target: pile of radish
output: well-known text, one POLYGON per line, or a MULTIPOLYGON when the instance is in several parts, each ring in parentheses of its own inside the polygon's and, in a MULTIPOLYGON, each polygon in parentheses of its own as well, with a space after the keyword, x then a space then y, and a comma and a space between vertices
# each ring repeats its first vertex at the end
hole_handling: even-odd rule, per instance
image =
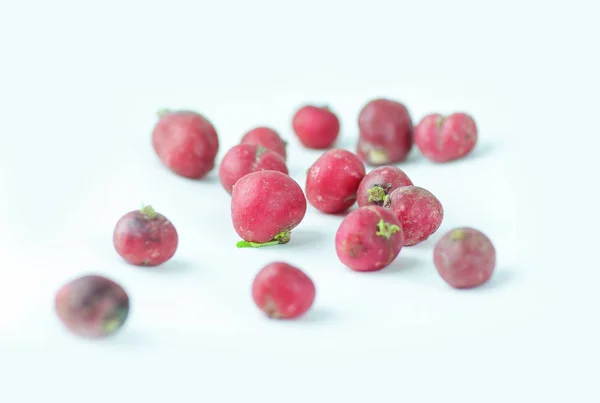
MULTIPOLYGON (((335 235, 335 252, 340 262, 356 272, 371 272, 385 269, 401 255, 403 249, 422 243, 440 228, 444 215, 443 203, 431 192, 415 183, 396 165, 404 162, 414 145, 426 158, 436 163, 445 163, 466 157, 475 147, 478 134, 474 120, 466 113, 456 113, 447 117, 431 113, 414 126, 408 111, 402 103, 387 99, 374 99, 365 105, 358 115, 359 136, 354 152, 334 147, 340 133, 340 121, 332 110, 324 106, 305 105, 294 114, 291 125, 302 147, 324 151, 308 169, 304 188, 289 176, 287 165, 288 145, 272 127, 258 127, 241 136, 240 142, 225 153, 219 165, 218 174, 221 185, 231 196, 231 227, 241 239, 236 246, 240 248, 274 247, 294 241, 293 231, 303 221, 309 204, 322 214, 344 214, 335 235), (359 208, 349 211, 356 202, 359 208)), ((200 180, 216 167, 219 144, 217 130, 205 116, 191 111, 164 110, 160 113, 152 135, 152 145, 160 161, 176 175, 200 180)), ((114 333, 123 325, 128 315, 129 297, 120 285, 102 276, 84 276, 69 282, 58 291, 55 302, 58 316, 69 330, 83 337, 104 337, 114 333)), ((495 248, 485 234, 473 228, 454 228, 441 237, 432 250, 433 264, 442 279, 456 289, 474 288, 485 283, 492 277, 496 261, 495 248)), ((173 224, 150 206, 123 215, 116 225, 113 240, 115 251, 129 264, 140 266, 157 266, 171 259, 177 251, 178 234, 173 224)), ((292 319, 300 317, 310 309, 316 294, 315 284, 303 271, 282 260, 267 265, 258 272, 250 288, 254 302, 269 318, 292 319)), ((281 256, 285 258, 285 248, 281 248, 281 256)))

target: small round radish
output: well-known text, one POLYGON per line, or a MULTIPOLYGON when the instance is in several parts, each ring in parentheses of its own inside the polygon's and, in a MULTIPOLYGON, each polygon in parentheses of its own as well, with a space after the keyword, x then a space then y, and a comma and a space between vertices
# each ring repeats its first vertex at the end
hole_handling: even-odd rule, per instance
POLYGON ((198 179, 203 177, 214 168, 215 160, 219 147, 219 141, 215 128, 206 118, 197 113, 190 111, 161 111, 159 115, 159 119, 152 133, 152 141, 154 150, 162 162, 176 174, 189 178, 198 179))
POLYGON ((244 241, 238 242, 237 247, 256 247, 276 245, 289 242, 291 232, 302 220, 306 212, 307 202, 300 186, 290 177, 283 173, 275 171, 259 171, 246 175, 238 180, 233 189, 231 204, 231 210, 233 226, 236 232, 244 241))
POLYGON ((337 231, 335 241, 337 255, 341 262, 353 270, 363 272, 380 270, 392 263, 399 253, 404 243, 404 235, 400 222, 392 212, 382 207, 376 206, 366 206, 353 211, 345 217, 337 231))
POLYGON ((496 254, 494 246, 487 236, 475 229, 466 227, 454 229, 443 236, 437 243, 434 249, 434 263, 439 274, 448 284, 455 288, 472 288, 483 284, 489 280, 494 272, 496 261, 496 254))
POLYGON ((117 332, 123 325, 128 317, 129 309, 129 298, 125 290, 117 283, 107 278, 96 275, 87 275, 73 280, 61 287, 55 296, 55 310, 58 317, 68 330, 79 336, 89 338, 104 338, 117 332))
POLYGON ((375 99, 366 104, 358 116, 359 138, 357 149, 357 153, 360 158, 367 163, 374 166, 391 164, 404 161, 407 157, 412 148, 413 140, 412 136, 413 130, 412 120, 406 107, 398 102, 386 99, 375 99))
POLYGON ((164 216, 158 213, 150 206, 145 206, 140 210, 132 211, 123 216, 117 223, 113 235, 113 244, 118 254, 130 264, 141 266, 157 266, 171 259, 175 254, 178 244, 178 234, 172 223, 164 216))
POLYGON ((281 155, 285 160, 287 156, 286 153, 286 148, 287 144, 279 135, 275 130, 267 127, 257 127, 247 132, 242 138, 240 144, 253 144, 260 145, 281 155))
POLYGON ((306 147, 312 149, 326 149, 332 147, 338 137, 340 129, 340 123, 338 118, 328 107, 320 107, 309 105, 301 108, 297 111, 293 118, 292 124, 294 132, 302 144, 306 147))
POLYGON ((477 141, 478 134, 476 125, 474 121, 469 115, 462 113, 455 113, 447 117, 437 114, 432 114, 425 116, 415 128, 414 135, 414 140, 416 145, 423 155, 435 162, 447 162, 459 159, 470 153, 473 149, 477 141))
POLYGON ((370 172, 364 177, 359 186, 357 194, 357 200, 360 207, 368 205, 383 205, 387 197, 391 192, 399 187, 414 185, 407 175, 400 169, 394 166, 383 166, 375 169, 370 172))
POLYGON ((272 170, 288 174, 288 170, 283 157, 279 154, 260 145, 250 144, 241 144, 235 146, 228 151, 221 162, 219 169, 219 178, 221 183, 227 192, 231 193, 235 184, 239 179, 247 174, 258 171, 267 170, 272 170))
POLYGON ((420 187, 414 186, 406 186, 398 188, 389 194, 388 198, 384 206, 390 209, 398 218, 404 231, 404 246, 412 246, 424 241, 432 235, 440 227, 443 217, 443 207, 439 200, 429 191, 420 187))
POLYGON ((357 196, 358 187, 365 174, 365 167, 361 160, 354 154, 346 150, 340 149, 334 149, 326 152, 317 159, 308 171, 306 182, 306 193, 308 201, 316 208, 323 213, 334 214, 343 212, 355 203, 357 196))
POLYGON ((282 262, 274 262, 267 265, 259 271, 254 280, 252 287, 252 296, 255 303, 269 318, 278 319, 294 319, 300 317, 309 310, 315 299, 316 290, 313 282, 303 271, 289 264, 282 262))

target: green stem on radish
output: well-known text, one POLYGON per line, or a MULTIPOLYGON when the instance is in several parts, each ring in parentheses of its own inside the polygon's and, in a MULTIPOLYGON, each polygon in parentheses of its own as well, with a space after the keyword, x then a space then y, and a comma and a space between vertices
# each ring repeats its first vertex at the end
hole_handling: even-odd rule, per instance
POLYGON ((381 218, 378 224, 377 224, 379 231, 375 232, 377 236, 381 236, 389 240, 393 234, 400 230, 399 226, 387 223, 382 219, 381 218))
POLYGON ((280 243, 277 241, 272 241, 264 243, 257 243, 245 241, 238 241, 236 245, 237 248, 256 248, 270 246, 278 245, 280 243))
POLYGON ((237 248, 256 248, 284 244, 289 242, 291 233, 287 230, 276 235, 272 241, 267 242, 263 243, 259 243, 246 241, 239 241, 236 245, 237 248))
POLYGON ((369 195, 368 202, 373 202, 377 203, 384 202, 386 197, 387 197, 386 192, 386 190, 382 187, 378 185, 376 185, 366 191, 370 194, 369 195))
POLYGON ((149 206, 143 206, 140 211, 146 218, 152 220, 156 218, 157 216, 157 212, 152 208, 154 207, 147 205, 149 206))

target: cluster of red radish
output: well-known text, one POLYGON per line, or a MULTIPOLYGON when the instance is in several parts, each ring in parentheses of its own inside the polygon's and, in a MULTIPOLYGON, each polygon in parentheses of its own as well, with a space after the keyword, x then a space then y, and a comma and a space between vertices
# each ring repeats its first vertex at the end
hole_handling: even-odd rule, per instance
MULTIPOLYGON (((343 214, 357 201, 359 208, 344 216, 335 236, 336 253, 340 261, 352 270, 366 272, 384 269, 396 259, 402 249, 425 241, 441 226, 444 212, 441 202, 429 191, 414 184, 404 171, 393 165, 405 161, 414 144, 425 157, 439 164, 462 158, 472 151, 477 141, 477 126, 468 114, 456 113, 446 117, 439 114, 426 115, 414 128, 408 111, 403 104, 389 99, 376 99, 367 103, 358 115, 359 137, 355 153, 333 147, 339 135, 340 125, 338 117, 328 107, 304 106, 293 116, 292 127, 301 144, 306 148, 327 150, 308 168, 305 190, 289 176, 286 164, 287 144, 272 128, 258 127, 245 134, 239 143, 225 154, 219 167, 219 179, 224 189, 231 194, 231 213, 233 228, 242 240, 236 244, 238 248, 273 246, 293 242, 291 233, 304 218, 309 203, 323 214, 343 214), (365 164, 377 167, 367 173, 365 164)), ((201 179, 214 168, 219 146, 217 132, 209 120, 195 111, 162 111, 152 134, 153 147, 161 161, 173 172, 186 178, 201 179)), ((490 240, 481 232, 472 227, 454 228, 439 239, 433 250, 433 262, 440 276, 454 288, 472 288, 489 281, 495 267, 495 250, 490 240)), ((178 232, 167 218, 147 206, 121 217, 115 228, 113 241, 117 252, 129 263, 142 266, 156 266, 168 261, 177 252, 178 232)), ((315 284, 303 271, 283 261, 269 263, 256 275, 252 288, 252 296, 257 306, 271 318, 293 319, 309 311, 315 298, 315 284)), ((75 282, 67 284, 57 298, 57 311, 68 327, 80 334, 90 335, 91 323, 95 326, 91 334, 98 336, 107 334, 106 328, 115 329, 124 323, 122 288, 109 280, 96 276, 105 286, 103 295, 92 298, 97 303, 65 302, 75 282), (121 295, 121 303, 99 303, 112 295, 121 295), (115 318, 122 320, 117 327, 115 318), (78 327, 72 324, 87 323, 78 327)))

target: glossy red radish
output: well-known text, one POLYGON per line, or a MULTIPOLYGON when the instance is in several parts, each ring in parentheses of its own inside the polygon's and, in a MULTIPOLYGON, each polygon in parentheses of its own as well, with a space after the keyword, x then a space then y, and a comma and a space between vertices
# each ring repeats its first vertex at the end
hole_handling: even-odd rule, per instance
POLYGON ((231 203, 231 210, 233 226, 236 232, 244 240, 237 243, 237 247, 253 247, 270 246, 290 242, 291 231, 301 222, 305 215, 307 206, 306 198, 297 182, 287 175, 276 171, 259 171, 246 175, 238 180, 233 189, 231 203))
POLYGON ((295 114, 292 121, 293 130, 303 146, 312 149, 324 149, 331 148, 337 140, 340 129, 340 123, 338 117, 327 107, 323 107, 307 105, 300 108, 295 114))

